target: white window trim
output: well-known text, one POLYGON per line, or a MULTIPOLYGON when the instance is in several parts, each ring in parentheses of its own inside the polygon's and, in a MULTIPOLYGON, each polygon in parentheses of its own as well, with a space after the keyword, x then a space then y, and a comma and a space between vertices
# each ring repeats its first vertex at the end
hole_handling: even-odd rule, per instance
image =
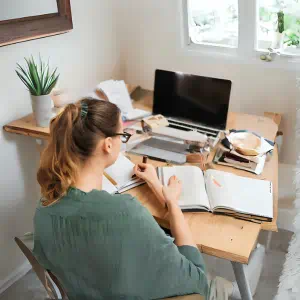
POLYGON ((249 64, 262 64, 267 67, 276 68, 299 69, 298 65, 300 62, 300 56, 295 54, 283 53, 280 56, 274 55, 272 62, 267 62, 260 60, 260 55, 268 51, 259 49, 258 48, 256 43, 258 10, 257 0, 239 0, 238 8, 239 12, 239 33, 238 46, 237 48, 207 43, 199 44, 195 44, 190 41, 188 19, 188 0, 178 0, 179 2, 180 19, 181 19, 179 32, 181 33, 180 46, 181 50, 185 55, 196 56, 205 56, 217 58, 222 58, 228 60, 233 60, 237 62, 249 64))

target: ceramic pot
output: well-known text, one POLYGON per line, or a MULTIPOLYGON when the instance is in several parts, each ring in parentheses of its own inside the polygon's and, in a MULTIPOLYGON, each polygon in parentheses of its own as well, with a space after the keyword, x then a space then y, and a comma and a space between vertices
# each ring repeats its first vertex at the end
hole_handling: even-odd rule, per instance
POLYGON ((53 110, 52 112, 53 104, 52 100, 50 96, 51 95, 45 95, 37 96, 31 95, 32 109, 35 117, 36 123, 37 126, 42 127, 49 127, 50 121, 53 116, 53 110))
POLYGON ((282 49, 283 45, 284 37, 284 33, 274 32, 272 43, 271 47, 274 49, 282 49))

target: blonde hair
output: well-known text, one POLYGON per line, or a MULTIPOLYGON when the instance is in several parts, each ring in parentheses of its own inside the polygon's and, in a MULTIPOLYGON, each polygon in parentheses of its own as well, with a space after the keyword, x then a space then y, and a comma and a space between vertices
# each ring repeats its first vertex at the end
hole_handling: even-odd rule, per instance
POLYGON ((100 138, 112 136, 116 133, 119 124, 120 112, 117 106, 107 101, 101 101, 90 98, 85 98, 74 104, 67 105, 63 112, 53 119, 50 125, 50 136, 49 143, 41 155, 40 165, 37 175, 37 179, 40 185, 43 198, 43 205, 51 205, 65 195, 70 187, 76 182, 79 170, 82 165, 93 153, 100 138))

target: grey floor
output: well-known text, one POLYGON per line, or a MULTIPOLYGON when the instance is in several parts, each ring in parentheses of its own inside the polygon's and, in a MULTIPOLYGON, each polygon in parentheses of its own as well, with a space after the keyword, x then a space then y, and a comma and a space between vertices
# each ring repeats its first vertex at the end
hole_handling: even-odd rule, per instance
MULTIPOLYGON (((271 251, 267 254, 265 259, 262 273, 254 300, 272 300, 276 294, 279 278, 285 258, 285 257, 292 234, 289 232, 283 230, 278 233, 274 233, 272 238, 271 251)), ((13 285, 0 296, 0 300, 38 300, 47 299, 47 295, 43 287, 34 273, 31 270, 29 273, 13 285)), ((224 260, 212 258, 205 255, 205 259, 207 264, 208 269, 212 268, 218 272, 223 276, 230 280, 233 280, 234 276, 229 262, 224 260)), ((259 239, 260 244, 265 244, 266 238, 266 233, 262 232, 259 239)))

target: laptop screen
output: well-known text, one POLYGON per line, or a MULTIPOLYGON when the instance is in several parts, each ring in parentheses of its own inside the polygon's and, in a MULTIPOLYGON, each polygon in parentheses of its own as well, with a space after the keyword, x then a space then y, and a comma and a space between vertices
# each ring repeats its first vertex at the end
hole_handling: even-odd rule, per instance
POLYGON ((227 117, 229 105, 231 88, 232 84, 230 80, 226 80, 199 76, 161 70, 156 70, 155 77, 153 114, 161 114, 167 117, 173 117, 184 121, 188 121, 223 130, 226 128, 227 117))

